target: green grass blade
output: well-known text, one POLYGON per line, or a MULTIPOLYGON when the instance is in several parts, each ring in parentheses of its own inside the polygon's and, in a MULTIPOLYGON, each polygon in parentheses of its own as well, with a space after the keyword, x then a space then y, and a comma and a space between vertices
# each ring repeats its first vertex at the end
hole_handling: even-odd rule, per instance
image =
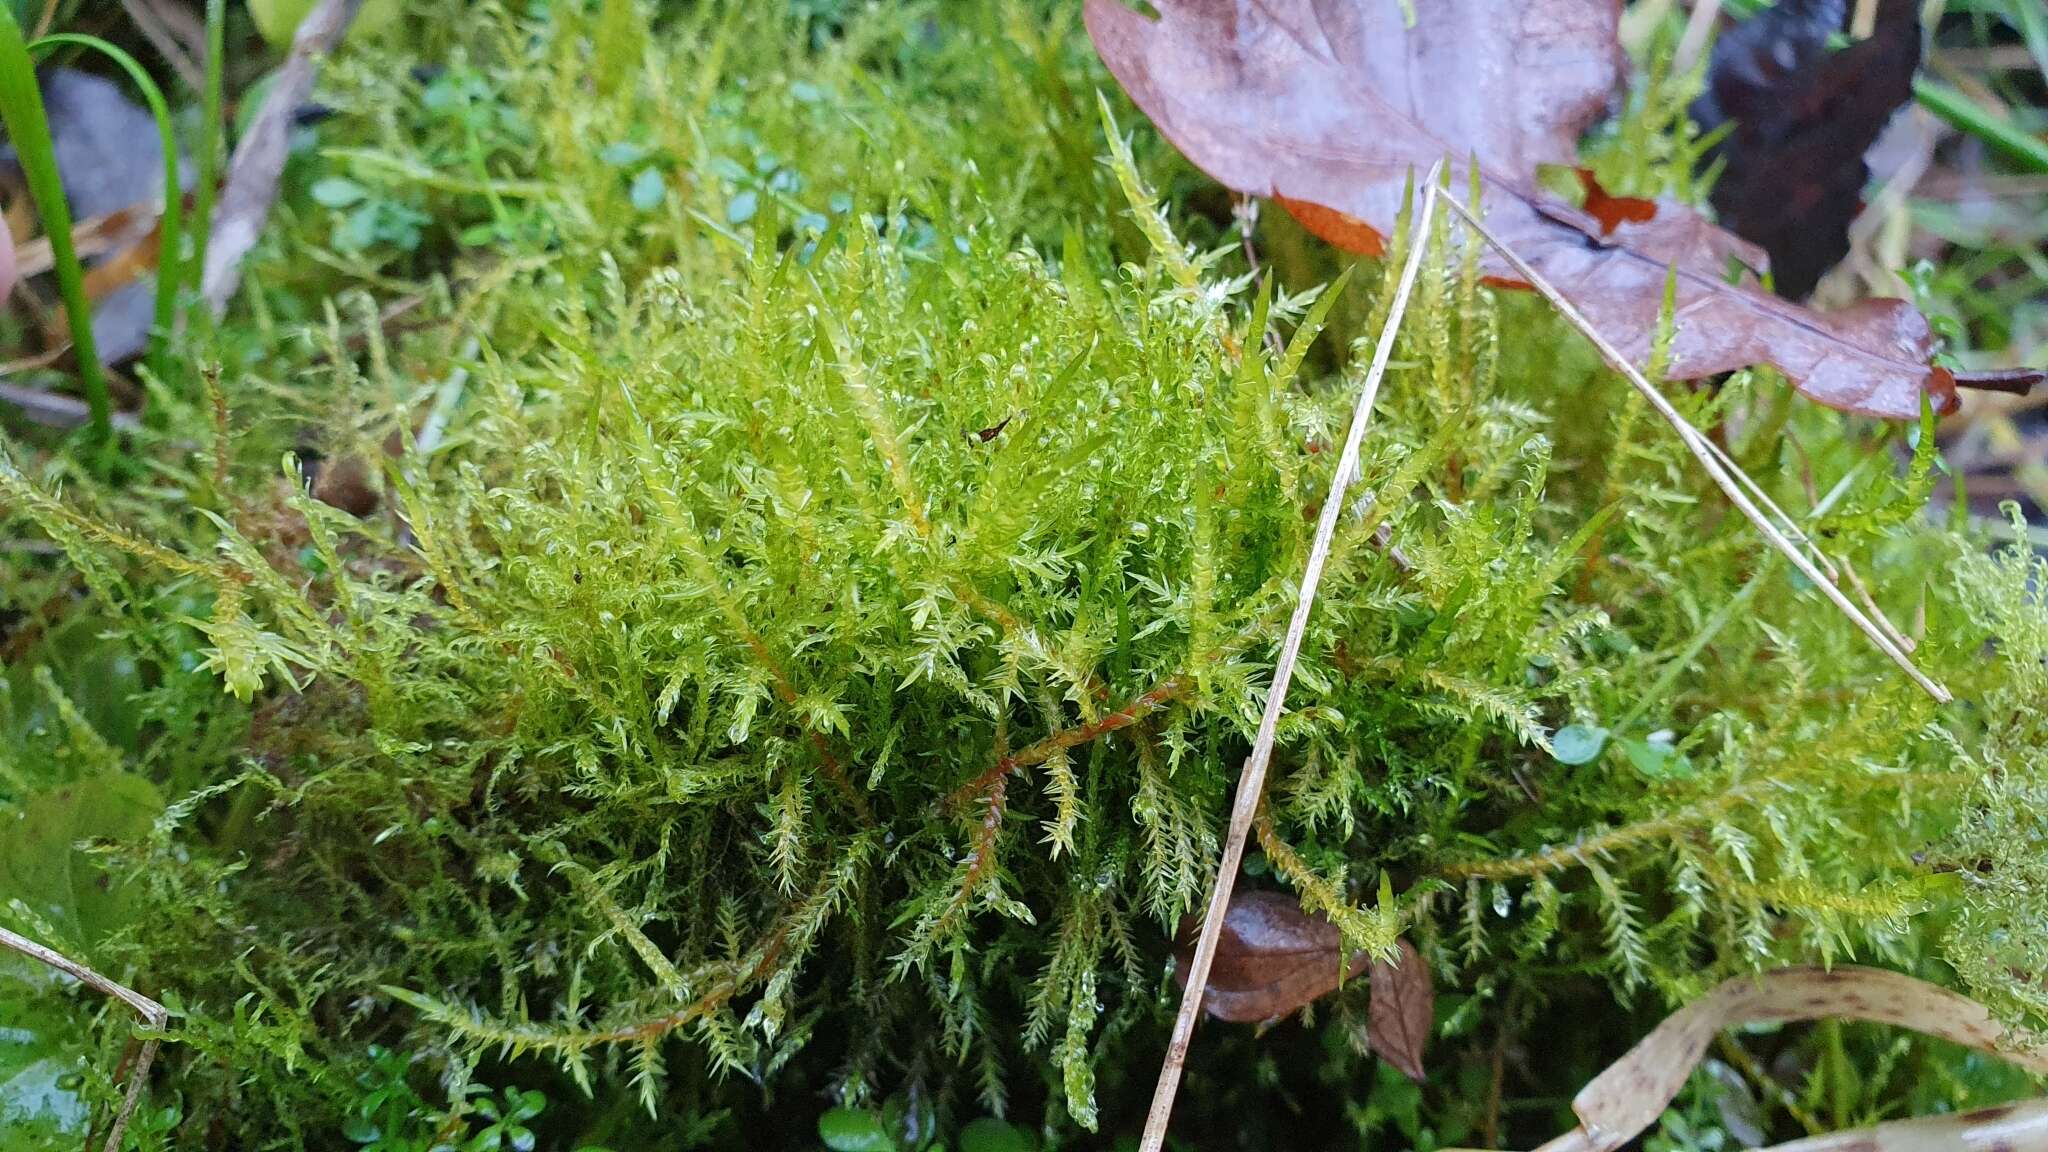
POLYGON ((180 259, 183 243, 183 208, 177 145, 171 116, 161 90, 144 68, 126 51, 100 38, 79 34, 60 33, 43 36, 28 47, 32 54, 64 43, 99 51, 123 69, 138 88, 156 120, 164 162, 164 194, 153 330, 148 353, 148 365, 159 381, 166 381, 167 359, 182 278, 180 259))
POLYGON ((1957 89, 1919 76, 1914 82, 1914 95, 1921 105, 1958 130, 1976 137, 2030 172, 2048 173, 2048 143, 2027 134, 2008 121, 1995 116, 1957 89))
POLYGON ((90 436, 102 446, 111 442, 111 413, 108 389, 93 336, 91 306, 85 292, 82 271, 71 239, 72 223, 63 191, 33 61, 13 11, 0 5, 0 118, 16 148, 20 164, 51 246, 53 263, 66 309, 76 358, 90 413, 90 436))

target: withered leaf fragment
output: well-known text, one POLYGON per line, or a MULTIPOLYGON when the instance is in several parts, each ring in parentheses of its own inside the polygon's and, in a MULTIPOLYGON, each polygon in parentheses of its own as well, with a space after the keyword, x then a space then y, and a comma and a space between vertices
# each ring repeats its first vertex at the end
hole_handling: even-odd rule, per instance
MULTIPOLYGON (((140 355, 147 346, 154 313, 155 275, 159 260, 153 232, 166 191, 162 145, 151 112, 125 95, 120 86, 101 76, 65 67, 48 67, 37 74, 65 199, 74 219, 95 226, 86 236, 73 235, 83 257, 90 252, 100 257, 88 276, 87 287, 94 304, 93 326, 98 357, 106 364, 122 364, 140 355)), ((42 270, 48 258, 38 251, 24 275, 42 270)), ((11 169, 16 163, 9 147, 5 162, 11 169)))
MULTIPOLYGON (((1717 1034, 1741 1023, 1779 1023, 1836 1017, 1863 1020, 1912 1029, 2003 1058, 2037 1073, 2048 1072, 2048 1053, 2018 1046, 1982 1005, 1946 989, 1891 971, 1845 966, 1830 970, 1798 966, 1728 980, 1674 1013, 1576 1094, 1571 1104, 1581 1126, 1543 1146, 1556 1152, 1616 1152, 1655 1122, 1683 1086, 1717 1034)), ((2006 1148, 1995 1139, 1978 1142, 1961 1138, 1955 1127, 1942 1123, 1910 1122, 1910 1126, 1891 1127, 1890 1138, 1871 1137, 1826 1144, 1831 1148, 2006 1148)), ((1966 1113, 1956 1119, 1973 1128, 1990 1117, 1966 1113)))
POLYGON ((1705 160, 1723 163, 1710 196, 1721 224, 1768 251, 1775 291, 1792 299, 1804 298, 1849 249, 1848 225, 1858 212, 1869 173, 1864 157, 1899 107, 1909 100, 1922 49, 1918 7, 1914 0, 1879 0, 1872 36, 1831 52, 1829 38, 1845 30, 1851 5, 1845 0, 1781 0, 1760 14, 1721 33, 1710 59, 1706 89, 1689 110, 1704 132, 1732 123, 1728 133, 1705 160))
POLYGON ((1406 938, 1398 942, 1399 958, 1395 964, 1374 958, 1371 965, 1368 1037, 1372 1050, 1407 1077, 1419 1083, 1427 1078, 1424 1055, 1434 1022, 1434 994, 1432 978, 1426 963, 1406 938))
MULTIPOLYGON (((1768 294, 1748 272, 1730 284, 1730 270, 1765 268, 1764 252, 1678 203, 1658 203, 1652 219, 1619 219, 1613 227, 1539 189, 1537 165, 1573 163, 1579 132, 1600 113, 1619 76, 1618 0, 1436 0, 1414 6, 1415 27, 1403 27, 1402 5, 1376 0, 1156 0, 1157 20, 1112 0, 1085 0, 1085 18, 1097 51, 1134 101, 1190 160, 1236 192, 1278 199, 1319 235, 1338 245, 1370 252, 1391 232, 1409 175, 1446 158, 1453 168, 1451 188, 1465 188, 1468 162, 1477 164, 1490 226, 1639 365, 1648 361, 1668 269, 1676 272, 1677 325, 1668 377, 1693 380, 1756 364, 1773 364, 1811 398, 1839 409, 1897 419, 1917 418, 1924 391, 1942 412, 1955 409, 1957 377, 1929 365, 1934 340, 1924 317, 1904 301, 1878 300, 1826 315, 1768 294)), ((1485 271, 1499 283, 1520 283, 1511 269, 1489 252, 1485 271)))
MULTIPOLYGON (((1342 980, 1357 976, 1367 965, 1363 952, 1345 958, 1341 931, 1326 919, 1305 914, 1294 896, 1274 891, 1249 891, 1236 894, 1228 906, 1203 1003, 1209 1016, 1231 1022, 1253 1023, 1284 1017, 1337 988, 1342 980)), ((1177 939, 1175 979, 1183 986, 1200 928, 1199 916, 1184 919, 1177 939)))

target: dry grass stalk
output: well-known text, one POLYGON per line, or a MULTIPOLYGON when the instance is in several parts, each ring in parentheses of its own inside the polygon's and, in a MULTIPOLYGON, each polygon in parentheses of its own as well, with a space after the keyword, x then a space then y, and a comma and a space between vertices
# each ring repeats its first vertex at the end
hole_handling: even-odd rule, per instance
MULTIPOLYGON (((1657 1122, 1720 1031, 1744 1023, 1782 1023, 1835 1017, 1871 1021, 1915 1030, 2003 1058, 2035 1072, 2048 1071, 2048 1054, 2004 1043, 2001 1027, 1982 1005, 1945 989, 1892 971, 1849 966, 1833 969, 1797 967, 1730 979, 1672 1014, 1580 1091, 1571 1103, 1581 1125, 1543 1145, 1539 1152, 1615 1152, 1657 1122)), ((1833 1133, 1778 1146, 1777 1152, 1893 1152, 1931 1148, 2048 1148, 2048 1100, 2002 1108, 1890 1123, 1857 1132, 1833 1133)))
POLYGON ((1625 376, 1677 433, 1708 474, 1744 515, 1878 647, 1938 702, 1949 702, 1953 695, 1918 669, 1905 650, 1911 644, 1873 606, 1870 615, 1849 600, 1837 584, 1840 570, 1733 460, 1695 427, 1567 299, 1485 226, 1476 213, 1438 189, 1439 163, 1426 178, 1405 266, 1363 386, 1303 576, 1298 601, 1276 664, 1258 733, 1237 787, 1229 831, 1140 1146, 1142 1152, 1160 1152, 1183 1068, 1248 835, 1258 812, 1278 723, 1346 489, 1358 465, 1361 444, 1423 254, 1436 203, 1441 199, 1599 350, 1609 365, 1625 376))
POLYGON ((1761 489, 1738 468, 1732 467, 1710 439, 1690 424, 1662 393, 1553 286, 1483 224, 1472 210, 1447 196, 1448 205, 1601 353, 1610 366, 1625 376, 1675 431, 1716 484, 1769 541, 1880 649, 1928 694, 1944 704, 1953 700, 1952 694, 1921 671, 1885 627, 1876 622, 1852 601, 1794 539, 1812 545, 1784 513, 1767 514, 1752 495, 1761 489))
POLYGON ((1157 1152, 1162 1147, 1192 1033, 1197 1020, 1245 846, 1262 798, 1264 781, 1286 696, 1349 483, 1359 468, 1362 441, 1424 253, 1439 193, 1440 162, 1423 181, 1421 205, 1410 234, 1408 256, 1358 399, 1328 497, 1324 501, 1293 614, 1276 663, 1258 733, 1237 787, 1229 830, 1187 980, 1141 1142, 1141 1152, 1157 1152))
MULTIPOLYGON (((160 1031, 168 1021, 168 1012, 161 1004, 47 947, 0 927, 0 944, 67 975, 104 995, 120 1000, 137 1013, 152 1032, 160 1031)), ((152 1034, 144 1039, 128 1076, 127 1088, 103 1147, 105 1152, 119 1152, 127 1126, 139 1105, 161 1039, 152 1034)))
POLYGON ((259 239, 276 195, 288 152, 289 134, 294 115, 310 94, 321 60, 339 45, 363 0, 322 0, 300 23, 285 64, 279 69, 258 114, 231 158, 219 205, 211 222, 201 292, 216 319, 223 315, 239 284, 243 259, 259 239))

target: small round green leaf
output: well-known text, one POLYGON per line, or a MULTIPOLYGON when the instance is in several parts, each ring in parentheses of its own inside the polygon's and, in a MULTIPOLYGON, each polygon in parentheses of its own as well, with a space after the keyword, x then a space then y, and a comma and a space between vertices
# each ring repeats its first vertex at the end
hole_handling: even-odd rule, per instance
POLYGON ((1596 726, 1572 724, 1559 729, 1552 737, 1552 756, 1558 762, 1571 765, 1579 765, 1588 763, 1597 758, 1605 746, 1609 736, 1608 730, 1596 726))
POLYGON ((351 179, 336 176, 321 179, 312 186, 311 194, 316 203, 329 208, 345 208, 363 201, 368 195, 367 190, 351 179))
POLYGON ((970 1122, 962 1129, 958 1139, 960 1152, 1032 1152, 1033 1144, 1028 1134, 1016 1126, 991 1118, 981 1118, 970 1122))
POLYGON ((1667 742, 1651 740, 1623 739, 1619 743, 1631 764, 1644 776, 1653 779, 1682 779, 1692 775, 1692 766, 1688 758, 1678 752, 1673 745, 1667 742))
POLYGON ((667 189, 661 173, 653 166, 640 171, 633 181, 630 190, 630 200, 634 207, 643 212, 650 212, 659 207, 665 198, 667 189))
POLYGON ((871 1111, 841 1107, 832 1109, 820 1116, 818 1123, 819 1138, 834 1152, 895 1152, 895 1142, 886 1129, 879 1115, 871 1111))

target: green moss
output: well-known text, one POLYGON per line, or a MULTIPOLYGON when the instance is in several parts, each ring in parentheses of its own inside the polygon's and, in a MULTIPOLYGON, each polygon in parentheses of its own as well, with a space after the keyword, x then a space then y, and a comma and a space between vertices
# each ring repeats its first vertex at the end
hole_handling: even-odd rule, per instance
MULTIPOLYGON (((148 485, 101 489, 62 458, 14 450, 0 474, 0 508, 59 543, 76 568, 11 556, 25 588, 86 591, 140 664, 139 726, 118 753, 173 800, 152 831, 118 850, 138 912, 107 941, 68 941, 177 1007, 165 1081, 187 1146, 333 1145, 364 1077, 405 1051, 428 1100, 461 1101, 471 1079, 548 1085, 550 1133, 632 1146, 679 1127, 724 1143, 809 1140, 820 1095, 937 1109, 946 1130, 993 1111, 1061 1136, 1132 1129, 1163 1043, 1171 928, 1200 902, 1358 376, 1352 341, 1378 332, 1390 269, 1359 267, 1343 290, 1267 293, 1217 223, 1144 191, 1183 179, 1154 139, 1110 170, 1091 95, 1100 81, 1067 7, 764 15, 740 5, 648 24, 637 6, 553 4, 553 23, 487 10, 481 35, 415 47, 448 70, 420 85, 395 46, 344 61, 330 87, 341 116, 293 180, 355 185, 289 201, 252 274, 247 313, 217 338, 228 439, 209 410, 171 408, 148 485), (299 463, 275 463, 309 428, 329 462, 365 459, 382 508, 363 520, 300 494, 299 463), (369 203, 426 221, 415 240, 348 219, 369 203), (373 305, 416 292, 412 334, 385 336, 373 305)), ((1264 1141, 1305 1122, 1477 1141, 1496 1040, 1558 1049, 1508 1092, 1530 1132, 1650 1014, 1733 971, 1852 956, 1958 978, 2017 1020, 2048 1016, 2024 974, 2048 957, 2037 852, 2046 630, 2032 562, 1932 522, 1893 433, 1823 411, 1748 373, 1678 398, 1787 509, 1827 505, 1812 524, 1961 702, 1940 709, 1778 562, 1625 387, 1531 298, 1497 297, 1448 249, 1426 264, 1298 669, 1252 883, 1290 885, 1367 945, 1410 932, 1448 990, 1432 1085, 1418 1091, 1369 1071, 1355 1043, 1362 988, 1265 1037, 1205 1028, 1184 1097, 1190 1125, 1264 1141), (1551 733, 1568 724, 1609 731, 1599 753, 1552 756, 1551 733)), ((1896 1075, 1953 1104, 1982 1082, 1948 1054, 1896 1075)), ((0 778, 13 804, 38 785, 26 753, 0 778)))

